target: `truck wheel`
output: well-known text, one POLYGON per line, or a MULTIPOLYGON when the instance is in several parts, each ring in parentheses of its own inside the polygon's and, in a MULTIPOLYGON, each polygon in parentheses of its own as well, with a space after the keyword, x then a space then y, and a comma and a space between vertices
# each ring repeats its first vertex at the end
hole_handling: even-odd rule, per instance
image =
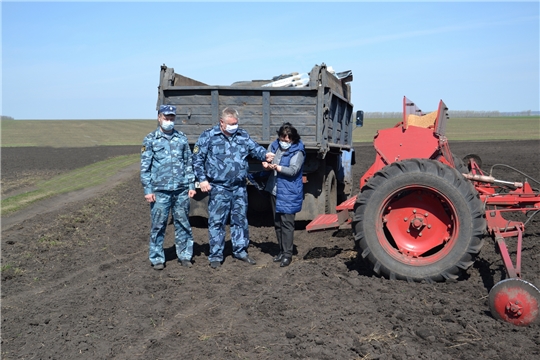
POLYGON ((325 193, 325 214, 332 214, 336 213, 337 199, 337 179, 334 171, 331 167, 327 167, 326 172, 324 185, 325 193))
POLYGON ((412 159, 391 164, 378 171, 362 189, 355 205, 355 213, 352 225, 361 255, 371 263, 376 274, 392 279, 398 279, 410 281, 443 281, 447 279, 457 279, 461 270, 466 270, 473 264, 475 255, 479 252, 483 244, 483 237, 486 225, 483 207, 478 195, 472 184, 466 180, 454 169, 438 161, 422 159, 412 159))

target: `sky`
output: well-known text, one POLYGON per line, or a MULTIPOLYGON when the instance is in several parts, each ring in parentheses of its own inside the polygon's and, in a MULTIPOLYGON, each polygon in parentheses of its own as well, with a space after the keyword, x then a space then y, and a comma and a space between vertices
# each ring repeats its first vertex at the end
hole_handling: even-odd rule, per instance
POLYGON ((434 111, 442 98, 450 110, 475 111, 540 111, 539 2, 535 0, 520 2, 424 2, 381 2, 359 1, 335 2, 224 2, 108 2, 104 1, 84 2, 30 2, 2 0, 1 5, 2 92, 1 115, 20 119, 156 119, 157 88, 162 63, 183 75, 210 85, 229 85, 237 81, 268 79, 280 74, 309 72, 315 65, 327 64, 339 72, 351 69, 354 79, 351 84, 353 109, 368 112, 400 112, 404 95, 425 111, 434 111))

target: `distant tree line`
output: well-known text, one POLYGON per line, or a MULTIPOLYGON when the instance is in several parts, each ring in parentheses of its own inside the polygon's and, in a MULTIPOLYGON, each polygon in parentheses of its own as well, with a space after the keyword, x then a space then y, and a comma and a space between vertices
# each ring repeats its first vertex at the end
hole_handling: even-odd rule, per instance
MULTIPOLYGON (((496 117, 523 116, 536 116, 540 115, 540 111, 531 111, 531 110, 516 112, 485 111, 455 111, 449 110, 448 113, 451 118, 472 118, 479 117, 477 118, 496 117)), ((364 112, 364 118, 400 118, 403 116, 403 112, 364 112)), ((429 111, 425 112, 426 115, 429 111)))
MULTIPOLYGON (((500 117, 523 116, 540 116, 540 111, 531 111, 531 110, 516 112, 485 111, 455 111, 449 110, 448 113, 451 118, 473 118, 500 117)), ((364 112, 364 118, 380 118, 384 119, 391 118, 402 118, 402 112, 364 112)), ((6 116, 2 115, 0 120, 4 121, 15 120, 12 116, 6 116)), ((429 113, 431 111, 426 111, 425 114, 429 113)))

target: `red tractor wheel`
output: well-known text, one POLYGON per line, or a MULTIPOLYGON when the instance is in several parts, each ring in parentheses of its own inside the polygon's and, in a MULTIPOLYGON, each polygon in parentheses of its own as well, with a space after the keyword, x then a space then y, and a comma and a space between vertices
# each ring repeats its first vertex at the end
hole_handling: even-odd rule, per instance
POLYGON ((511 323, 518 326, 525 326, 540 322, 539 306, 540 304, 540 292, 535 286, 528 282, 518 278, 510 278, 499 282, 489 291, 489 305, 492 316, 496 319, 511 323))
POLYGON ((474 258, 481 248, 486 224, 482 204, 474 187, 454 169, 437 161, 422 159, 412 159, 391 164, 377 172, 362 189, 355 205, 355 214, 352 225, 355 232, 355 238, 361 251, 361 256, 371 262, 374 272, 391 279, 401 279, 411 281, 443 281, 447 279, 456 279, 462 270, 469 268, 473 264, 474 258))

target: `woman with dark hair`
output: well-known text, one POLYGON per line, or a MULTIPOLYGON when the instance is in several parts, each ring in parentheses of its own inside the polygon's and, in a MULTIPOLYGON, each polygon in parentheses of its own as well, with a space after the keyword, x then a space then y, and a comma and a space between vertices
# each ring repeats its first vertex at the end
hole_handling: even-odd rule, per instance
POLYGON ((271 199, 276 235, 280 250, 279 254, 273 258, 273 262, 280 262, 281 267, 288 266, 292 260, 294 230, 295 228, 295 214, 301 210, 303 199, 303 181, 302 183, 303 166, 305 158, 305 151, 304 146, 297 131, 291 124, 287 122, 282 125, 277 132, 278 138, 270 144, 269 150, 276 155, 271 163, 265 162, 262 163, 264 169, 271 172, 265 187, 265 190, 271 194, 271 199))

